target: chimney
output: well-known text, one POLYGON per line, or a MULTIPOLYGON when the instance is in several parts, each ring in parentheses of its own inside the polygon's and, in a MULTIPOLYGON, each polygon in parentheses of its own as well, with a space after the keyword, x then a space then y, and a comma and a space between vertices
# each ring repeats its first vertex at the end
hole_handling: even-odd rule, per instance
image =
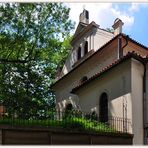
POLYGON ((84 9, 82 13, 80 14, 79 21, 80 22, 84 23, 89 24, 89 12, 88 11, 84 9))
POLYGON ((118 18, 116 18, 112 27, 113 27, 114 31, 114 34, 115 36, 121 33, 122 33, 122 27, 124 23, 122 22, 123 21, 118 18))

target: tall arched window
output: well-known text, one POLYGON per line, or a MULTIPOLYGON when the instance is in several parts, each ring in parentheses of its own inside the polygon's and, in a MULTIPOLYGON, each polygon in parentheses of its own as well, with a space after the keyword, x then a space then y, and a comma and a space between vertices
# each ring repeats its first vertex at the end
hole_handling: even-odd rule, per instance
POLYGON ((99 108, 99 121, 102 122, 108 122, 108 97, 106 93, 102 93, 101 97, 100 95, 99 108))
POLYGON ((77 59, 79 60, 81 57, 81 47, 79 47, 78 50, 77 59))
POLYGON ((88 53, 88 41, 85 41, 84 50, 84 55, 88 53))

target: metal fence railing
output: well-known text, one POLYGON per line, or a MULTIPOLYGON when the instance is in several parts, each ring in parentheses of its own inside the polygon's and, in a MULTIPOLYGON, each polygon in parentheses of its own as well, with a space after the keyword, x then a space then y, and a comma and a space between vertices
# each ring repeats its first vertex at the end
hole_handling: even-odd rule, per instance
POLYGON ((131 123, 129 119, 122 118, 118 117, 108 117, 107 121, 103 122, 100 121, 98 116, 96 115, 98 114, 86 113, 79 111, 67 111, 63 112, 54 110, 39 110, 38 112, 32 113, 34 112, 27 113, 23 115, 18 112, 15 111, 15 110, 12 112, 3 112, 0 117, 0 124, 3 125, 10 124, 8 125, 17 126, 15 125, 24 126, 32 126, 51 127, 58 127, 71 129, 84 130, 89 130, 97 132, 111 132, 115 133, 119 132, 124 133, 130 133, 131 129, 131 123))

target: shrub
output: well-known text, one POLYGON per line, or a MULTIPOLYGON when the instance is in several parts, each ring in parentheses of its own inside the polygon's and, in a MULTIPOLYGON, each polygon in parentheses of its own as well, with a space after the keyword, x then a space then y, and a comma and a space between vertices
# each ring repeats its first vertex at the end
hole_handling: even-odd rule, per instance
POLYGON ((51 119, 45 120, 33 120, 17 119, 1 118, 0 120, 0 124, 14 125, 29 126, 34 126, 51 127, 58 127, 74 129, 78 129, 83 130, 81 129, 94 131, 101 132, 116 132, 116 130, 115 129, 110 127, 109 125, 105 123, 101 123, 97 121, 94 121, 89 119, 77 117, 72 117, 68 118, 68 115, 65 119, 61 120, 49 120, 51 119))

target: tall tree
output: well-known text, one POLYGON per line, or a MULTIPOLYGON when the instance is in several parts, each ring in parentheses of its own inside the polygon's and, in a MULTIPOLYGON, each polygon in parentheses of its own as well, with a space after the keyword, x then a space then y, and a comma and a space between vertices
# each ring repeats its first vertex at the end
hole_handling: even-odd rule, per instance
POLYGON ((12 104, 16 111, 18 116, 22 116, 29 118, 29 113, 37 111, 48 105, 54 105, 53 95, 49 87, 53 80, 58 64, 62 62, 63 56, 65 59, 65 54, 67 54, 67 43, 65 47, 62 39, 67 38, 69 35, 70 30, 74 27, 73 23, 69 19, 69 13, 70 9, 65 6, 61 3, 20 3, 1 3, 0 6, 0 98, 1 102, 5 103, 10 112, 12 104))

